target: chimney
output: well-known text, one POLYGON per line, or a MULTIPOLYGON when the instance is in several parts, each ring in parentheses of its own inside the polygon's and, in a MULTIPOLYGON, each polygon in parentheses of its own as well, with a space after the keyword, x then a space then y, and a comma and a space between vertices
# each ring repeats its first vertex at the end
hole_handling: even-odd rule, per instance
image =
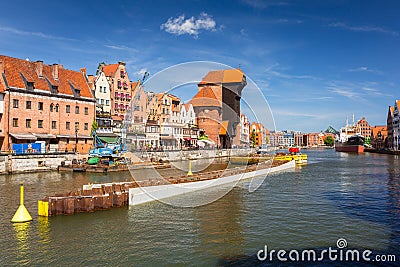
POLYGON ((86 76, 86 68, 80 68, 80 72, 85 76, 86 76))
POLYGON ((4 65, 3 61, 0 61, 0 75, 4 73, 5 72, 4 69, 4 65))
POLYGON ((35 62, 36 67, 37 71, 39 77, 42 78, 43 76, 43 61, 39 60, 35 62))
POLYGON ((59 65, 57 64, 53 64, 52 67, 52 74, 54 79, 57 80, 58 80, 58 75, 59 65))

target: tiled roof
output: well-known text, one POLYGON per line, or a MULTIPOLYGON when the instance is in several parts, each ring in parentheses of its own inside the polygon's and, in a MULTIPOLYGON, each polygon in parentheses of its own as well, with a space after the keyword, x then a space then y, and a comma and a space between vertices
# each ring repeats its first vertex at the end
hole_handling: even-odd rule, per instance
MULTIPOLYGON (((4 71, 8 85, 9 87, 26 88, 22 75, 23 75, 28 82, 34 82, 34 88, 39 90, 50 91, 49 83, 54 86, 58 86, 58 92, 62 94, 73 95, 73 92, 70 84, 73 84, 74 88, 80 90, 80 96, 93 98, 92 97, 89 86, 84 76, 81 72, 65 69, 60 65, 55 64, 51 66, 41 63, 24 60, 1 55, 0 56, 0 62, 2 62, 4 67, 4 71), (42 77, 39 76, 39 66, 42 65, 42 77), (58 70, 58 79, 54 78, 55 70, 58 70)), ((6 89, 4 85, 0 85, 0 91, 4 91, 6 89)))
POLYGON ((134 90, 138 84, 139 83, 141 82, 139 81, 135 82, 131 82, 131 89, 134 90))
POLYGON ((209 86, 206 86, 201 88, 198 92, 192 99, 188 104, 192 104, 194 106, 192 107, 199 106, 214 106, 221 107, 222 103, 218 101, 213 91, 209 86))
POLYGON ((229 121, 222 121, 221 126, 219 133, 219 135, 225 135, 227 134, 227 130, 229 123, 229 121))
POLYGON ((372 128, 372 136, 376 137, 377 136, 380 131, 382 135, 384 137, 388 136, 387 135, 387 126, 375 126, 373 127, 372 128))
POLYGON ((117 71, 119 64, 117 63, 115 64, 106 65, 103 67, 103 71, 105 75, 105 76, 109 77, 114 76, 117 71))
POLYGON ((212 71, 208 72, 206 76, 204 77, 200 83, 201 84, 206 84, 213 83, 217 84, 224 83, 233 83, 237 82, 241 83, 245 74, 239 69, 229 69, 227 70, 222 70, 212 71))

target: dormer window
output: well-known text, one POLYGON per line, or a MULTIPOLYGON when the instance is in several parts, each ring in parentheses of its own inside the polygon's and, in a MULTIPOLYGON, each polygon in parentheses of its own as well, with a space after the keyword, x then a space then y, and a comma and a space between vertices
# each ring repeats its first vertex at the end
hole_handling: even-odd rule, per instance
POLYGON ((32 90, 34 89, 34 82, 29 82, 29 81, 25 84, 27 85, 27 89, 32 90))
POLYGON ((75 89, 76 96, 75 94, 76 97, 80 97, 80 94, 81 90, 79 89, 75 89))
POLYGON ((56 94, 58 93, 58 86, 56 85, 52 85, 51 88, 51 93, 56 94))
POLYGON ((33 90, 35 88, 34 85, 34 81, 28 74, 24 75, 24 73, 20 72, 20 74, 25 84, 26 89, 33 90))
POLYGON ((81 90, 73 85, 70 81, 69 83, 71 88, 74 95, 74 97, 80 97, 81 90))

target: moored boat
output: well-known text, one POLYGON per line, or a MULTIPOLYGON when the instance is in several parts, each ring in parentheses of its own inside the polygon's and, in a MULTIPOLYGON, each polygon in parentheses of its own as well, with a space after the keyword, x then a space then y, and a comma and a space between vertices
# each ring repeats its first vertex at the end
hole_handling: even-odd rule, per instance
POLYGON ((302 154, 299 147, 291 147, 290 149, 289 147, 289 152, 288 154, 284 153, 277 153, 274 158, 275 160, 282 161, 290 161, 294 160, 298 166, 299 165, 306 164, 308 159, 307 154, 302 154))
POLYGON ((354 123, 354 114, 353 117, 353 124, 351 125, 348 124, 348 120, 346 120, 346 126, 341 128, 339 137, 335 142, 335 151, 340 152, 346 152, 363 153, 364 151, 364 146, 365 140, 363 136, 361 134, 361 130, 360 126, 354 123))

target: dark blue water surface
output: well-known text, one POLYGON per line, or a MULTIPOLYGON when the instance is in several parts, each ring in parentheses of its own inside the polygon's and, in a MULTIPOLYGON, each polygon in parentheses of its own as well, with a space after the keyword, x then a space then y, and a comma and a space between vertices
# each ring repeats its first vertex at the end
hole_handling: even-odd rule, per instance
MULTIPOLYGON (((252 266, 256 265, 307 266, 342 266, 347 265, 400 266, 400 157, 366 153, 362 155, 337 153, 332 150, 304 150, 309 156, 309 164, 291 171, 268 176, 260 188, 251 194, 248 190, 249 181, 241 182, 222 198, 208 205, 194 208, 184 208, 174 207, 158 202, 91 213, 47 218, 37 218, 37 200, 48 194, 70 191, 90 182, 98 182, 131 180, 130 173, 108 174, 43 173, 0 176, 0 266, 172 266, 176 265, 203 266, 252 266), (336 242, 340 237, 346 240, 348 249, 371 250, 373 254, 396 255, 397 262, 350 262, 342 261, 302 262, 258 261, 256 254, 267 245, 269 250, 296 250, 313 249, 321 251, 329 247, 337 248, 336 242), (34 219, 31 223, 14 225, 9 222, 18 206, 18 185, 23 180, 26 186, 26 206, 34 219)), ((198 192, 192 196, 203 198, 217 193, 218 189, 198 192)))

